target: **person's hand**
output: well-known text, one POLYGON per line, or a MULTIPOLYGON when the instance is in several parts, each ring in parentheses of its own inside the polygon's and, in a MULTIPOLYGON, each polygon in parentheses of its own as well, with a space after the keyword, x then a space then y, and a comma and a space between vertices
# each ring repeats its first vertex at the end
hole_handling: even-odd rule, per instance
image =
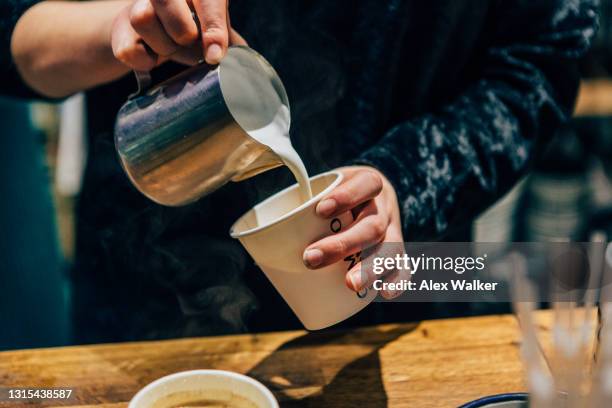
MULTIPOLYGON (((403 243, 403 239, 398 202, 394 188, 381 172, 372 167, 360 166, 352 166, 338 169, 345 175, 343 182, 319 202, 316 208, 317 215, 329 219, 348 211, 352 212, 354 221, 347 229, 335 235, 331 235, 309 245, 304 252, 304 263, 308 268, 317 269, 333 264, 365 249, 384 243, 403 243)), ((371 285, 375 279, 382 278, 371 271, 362 271, 361 263, 357 263, 346 275, 346 285, 357 293, 371 285)), ((393 271, 383 277, 386 282, 396 282, 399 278, 399 271, 393 271)), ((382 291, 384 298, 392 298, 398 295, 398 292, 382 291)))
POLYGON ((243 38, 231 28, 228 10, 228 0, 135 0, 122 10, 114 21, 111 32, 111 42, 113 53, 117 59, 134 70, 147 71, 168 60, 172 60, 188 65, 194 65, 203 59, 210 64, 218 64, 225 54, 229 44, 246 44, 243 38), (200 27, 193 16, 192 10, 197 17, 200 27))

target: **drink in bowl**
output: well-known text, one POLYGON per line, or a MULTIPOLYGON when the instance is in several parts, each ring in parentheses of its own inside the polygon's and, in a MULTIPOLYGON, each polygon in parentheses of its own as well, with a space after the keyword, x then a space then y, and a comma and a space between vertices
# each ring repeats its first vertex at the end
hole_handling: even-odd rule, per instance
POLYGON ((315 208, 319 201, 341 183, 343 175, 339 172, 329 172, 310 178, 313 197, 304 202, 297 184, 290 187, 276 194, 257 205, 238 220, 232 227, 230 232, 231 236, 239 240, 307 329, 314 330, 326 328, 342 321, 355 314, 369 304, 376 296, 376 292, 372 289, 357 294, 345 285, 345 275, 353 261, 341 261, 329 266, 316 270, 310 270, 303 264, 302 255, 305 248, 313 242, 332 234, 339 233, 353 222, 352 214, 348 212, 334 219, 324 219, 316 215, 315 208))
POLYGON ((257 381, 244 375, 227 371, 217 370, 192 370, 173 374, 159 379, 151 383, 138 392, 131 401, 128 408, 246 408, 278 408, 279 406, 273 394, 267 388, 257 381))

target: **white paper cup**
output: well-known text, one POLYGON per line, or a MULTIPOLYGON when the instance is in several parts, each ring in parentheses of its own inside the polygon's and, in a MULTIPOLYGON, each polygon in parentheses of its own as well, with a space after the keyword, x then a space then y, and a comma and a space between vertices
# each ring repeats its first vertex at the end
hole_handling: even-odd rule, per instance
POLYGON ((166 408, 201 400, 207 400, 221 403, 230 401, 234 401, 239 406, 239 402, 245 402, 244 406, 262 408, 279 408, 278 402, 270 391, 263 385, 252 378, 233 372, 218 370, 195 370, 176 373, 163 377, 147 385, 136 394, 130 402, 128 408, 166 408))
POLYGON ((231 236, 239 240, 307 329, 318 330, 331 326, 348 318, 367 306, 376 296, 376 291, 372 289, 366 290, 359 294, 347 288, 345 284, 345 275, 352 265, 352 260, 342 261, 319 270, 309 270, 303 263, 303 252, 308 245, 324 237, 341 231, 350 225, 354 219, 350 211, 337 218, 326 220, 316 215, 315 208, 321 199, 339 185, 343 177, 340 172, 329 172, 310 178, 314 198, 301 205, 297 184, 290 187, 276 194, 257 205, 238 220, 232 227, 230 232, 231 236))

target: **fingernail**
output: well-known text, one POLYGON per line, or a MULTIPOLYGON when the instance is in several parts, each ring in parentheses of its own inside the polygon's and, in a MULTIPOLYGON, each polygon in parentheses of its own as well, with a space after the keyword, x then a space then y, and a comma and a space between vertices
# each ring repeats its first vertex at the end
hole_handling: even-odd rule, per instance
POLYGON ((212 44, 207 48, 206 55, 206 62, 210 64, 215 64, 219 63, 223 55, 223 52, 221 47, 217 44, 212 44))
MULTIPOLYGON (((386 299, 389 300, 393 299, 397 297, 403 293, 403 291, 399 289, 396 289, 392 290, 389 289, 381 291, 382 296, 386 299)), ((400 282, 402 280, 400 275, 398 274, 394 274, 396 275, 384 280, 387 283, 392 283, 396 284, 400 282)))
POLYGON ((323 216, 327 216, 331 215, 336 208, 337 205, 335 200, 333 199, 325 199, 318 203, 316 210, 319 215, 323 216))
POLYGON ((304 252, 303 261, 306 266, 311 268, 319 266, 322 262, 323 260, 323 252, 319 249, 309 249, 304 252))
POLYGON ((397 290, 385 290, 381 292, 384 299, 391 300, 399 296, 402 292, 403 291, 397 290))
POLYGON ((361 271, 359 270, 354 270, 349 273, 349 278, 353 287, 354 290, 358 292, 362 290, 362 280, 361 271))

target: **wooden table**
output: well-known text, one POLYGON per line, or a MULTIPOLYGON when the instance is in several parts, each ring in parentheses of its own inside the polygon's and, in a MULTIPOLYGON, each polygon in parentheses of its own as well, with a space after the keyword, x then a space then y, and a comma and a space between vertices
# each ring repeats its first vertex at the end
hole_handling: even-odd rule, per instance
MULTIPOLYGON (((48 403, 44 406, 124 407, 137 390, 157 378, 178 371, 205 368, 225 369, 253 376, 271 388, 279 399, 282 407, 453 407, 485 395, 524 390, 523 372, 519 357, 519 332, 513 316, 491 316, 474 318, 427 321, 416 324, 386 325, 349 331, 335 331, 312 333, 300 331, 253 335, 231 336, 162 341, 0 352, 0 387, 69 387, 74 389, 74 398, 69 401, 48 403)), ((550 326, 546 320, 540 329, 548 331, 550 326)), ((0 407, 15 407, 9 404, 0 402, 0 407)))
POLYGON ((591 79, 582 81, 575 109, 575 115, 579 117, 584 116, 612 116, 612 80, 605 78, 598 79, 591 79))

